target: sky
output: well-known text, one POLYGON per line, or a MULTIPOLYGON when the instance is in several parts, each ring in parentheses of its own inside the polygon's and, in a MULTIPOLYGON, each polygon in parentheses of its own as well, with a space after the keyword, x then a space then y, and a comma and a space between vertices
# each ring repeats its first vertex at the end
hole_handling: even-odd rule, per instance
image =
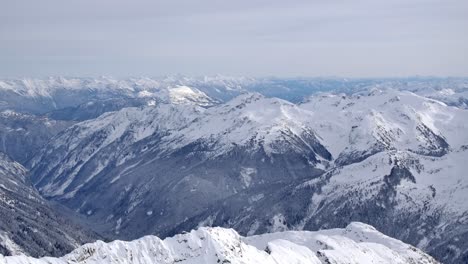
POLYGON ((224 1, 218 0, 40 0, 0 0, 0 77, 89 76, 109 75, 117 77, 140 76, 158 76, 174 74, 194 75, 277 76, 291 77, 295 76, 392 77, 415 76, 468 76, 468 0, 300 0, 296 1, 272 0, 267 1, 251 0, 224 1))

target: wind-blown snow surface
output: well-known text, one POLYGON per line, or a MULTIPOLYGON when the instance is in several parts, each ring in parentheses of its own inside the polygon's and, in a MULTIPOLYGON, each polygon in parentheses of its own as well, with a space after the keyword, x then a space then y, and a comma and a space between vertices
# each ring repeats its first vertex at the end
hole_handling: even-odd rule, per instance
POLYGON ((195 105, 171 105, 161 104, 139 108, 126 108, 74 126, 59 135, 31 161, 32 179, 42 194, 84 215, 105 233, 122 238, 132 238, 150 233, 165 236, 201 225, 215 225, 233 227, 243 234, 255 234, 293 229, 316 229, 345 226, 351 221, 364 221, 399 239, 421 247, 442 260, 462 263, 467 256, 468 198, 468 180, 465 176, 468 147, 468 111, 409 92, 375 89, 354 95, 319 94, 299 105, 275 98, 268 98, 256 93, 242 95, 226 103, 205 109, 195 105))
POLYGON ((115 241, 107 244, 100 241, 91 244, 87 244, 60 258, 46 258, 38 259, 22 256, 4 257, 0 256, 0 263, 9 264, 31 264, 112 263, 151 263, 158 264, 181 263, 239 263, 288 264, 292 263, 315 264, 327 263, 344 264, 389 263, 393 264, 404 263, 425 264, 438 263, 433 258, 414 247, 380 233, 371 226, 356 222, 350 224, 344 229, 333 229, 314 232, 300 231, 293 231, 248 237, 242 237, 232 229, 214 228, 203 228, 162 240, 154 236, 147 236, 131 242, 115 241))

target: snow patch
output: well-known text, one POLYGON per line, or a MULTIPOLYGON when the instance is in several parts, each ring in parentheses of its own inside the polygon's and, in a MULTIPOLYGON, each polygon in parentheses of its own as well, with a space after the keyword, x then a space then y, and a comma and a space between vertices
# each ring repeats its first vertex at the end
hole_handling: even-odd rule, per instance
POLYGON ((256 175, 257 171, 255 168, 243 167, 241 167, 240 174, 243 185, 247 188, 250 187, 250 186, 252 182, 252 177, 254 177, 256 175))

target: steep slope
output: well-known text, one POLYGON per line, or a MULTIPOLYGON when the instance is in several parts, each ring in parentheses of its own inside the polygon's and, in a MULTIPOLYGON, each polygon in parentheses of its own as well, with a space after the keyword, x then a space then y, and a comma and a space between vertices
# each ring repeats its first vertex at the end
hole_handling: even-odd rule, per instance
POLYGON ((169 101, 175 104, 192 104, 202 106, 212 106, 217 102, 211 98, 201 91, 195 88, 191 88, 187 86, 181 85, 183 86, 169 87, 168 90, 168 97, 169 101))
POLYGON ((46 255, 59 256, 69 252, 76 247, 97 237, 91 233, 83 231, 73 224, 66 221, 52 210, 47 203, 32 186, 28 181, 26 174, 26 169, 19 164, 11 160, 4 154, 0 152, 0 254, 8 255, 24 253, 33 256, 42 256, 46 255))
POLYGON ((253 234, 289 230, 313 230, 321 228, 341 227, 352 221, 362 221, 379 227, 383 232, 419 247, 446 263, 465 263, 468 254, 467 227, 467 182, 462 164, 468 159, 467 151, 450 153, 442 158, 431 158, 405 152, 381 153, 372 156, 361 162, 330 170, 322 176, 301 183, 295 182, 269 190, 250 190, 221 201, 198 216, 187 220, 172 232, 177 233, 196 225, 228 226, 236 229, 242 234, 253 234))
POLYGON ((401 263, 428 264, 439 263, 418 249, 386 236, 380 233, 372 227, 361 223, 352 223, 344 229, 335 229, 312 232, 287 232, 261 235, 250 237, 241 237, 233 229, 211 228, 203 228, 162 240, 153 236, 148 236, 131 242, 115 241, 107 244, 100 242, 84 245, 71 253, 59 259, 48 258, 36 259, 21 256, 11 257, 0 257, 0 262, 5 264, 80 263, 202 263, 286 263, 312 263, 316 264, 325 263, 383 263, 401 263))
POLYGON ((2 111, 0 114, 0 151, 5 153, 20 163, 24 164, 54 136, 74 123, 71 122, 59 121, 44 117, 18 113, 13 111, 2 111))
POLYGON ((80 123, 67 130, 56 138, 31 162, 33 181, 42 194, 86 215, 93 221, 105 225, 104 230, 118 237, 133 238, 152 232, 165 236, 170 228, 205 209, 211 204, 245 189, 256 188, 268 188, 272 185, 317 176, 327 166, 330 155, 307 125, 306 118, 307 113, 291 103, 277 99, 267 99, 255 93, 239 97, 224 105, 205 109, 193 106, 160 104, 154 107, 128 108, 115 113, 106 114, 95 120, 80 123), (256 111, 259 105, 264 111, 256 111), (100 193, 101 188, 109 191, 100 193))
POLYGON ((323 144, 335 158, 329 168, 322 176, 302 182, 294 181, 272 190, 251 190, 221 201, 195 218, 189 219, 173 231, 179 232, 198 224, 219 225, 233 227, 243 234, 251 234, 294 229, 314 230, 320 228, 341 227, 352 221, 362 221, 374 225, 385 233, 422 248, 445 262, 462 263, 468 258, 467 222, 468 208, 468 180, 465 176, 466 166, 464 161, 468 160, 468 111, 450 107, 441 103, 406 92, 388 91, 374 91, 370 94, 353 96, 337 95, 323 95, 312 98, 302 106, 317 116, 326 117, 315 119, 313 128, 322 139, 323 144))
POLYGON ((351 96, 320 94, 300 105, 255 94, 242 95, 224 104, 206 109, 194 106, 161 104, 154 107, 130 108, 104 115, 95 120, 81 123, 65 131, 46 147, 31 163, 34 183, 44 195, 86 216, 97 230, 118 238, 132 239, 148 233, 164 237, 199 226, 210 225, 233 227, 242 234, 255 234, 293 229, 315 229, 333 227, 343 227, 351 221, 363 221, 374 225, 385 233, 427 250, 441 260, 462 263, 467 257, 465 233, 468 225, 467 180, 465 176, 468 145, 468 111, 408 92, 374 89, 351 96))
POLYGON ((272 99, 266 98, 259 94, 244 94, 220 106, 209 109, 193 122, 176 133, 174 133, 161 144, 163 149, 177 150, 198 141, 204 143, 205 152, 199 153, 209 157, 214 157, 228 153, 237 148, 243 148, 252 153, 261 151, 271 158, 276 154, 300 154, 305 156, 310 155, 310 163, 314 165, 320 164, 326 166, 328 161, 331 157, 328 152, 321 144, 310 127, 310 121, 313 117, 307 111, 303 111, 294 104, 278 99, 272 99))

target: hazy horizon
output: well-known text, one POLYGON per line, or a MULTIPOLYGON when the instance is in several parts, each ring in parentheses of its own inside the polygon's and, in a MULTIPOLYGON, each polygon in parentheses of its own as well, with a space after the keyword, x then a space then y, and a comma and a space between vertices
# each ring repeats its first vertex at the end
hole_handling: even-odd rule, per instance
POLYGON ((146 1, 102 0, 62 1, 56 0, 35 1, 17 0, 0 3, 0 78, 61 76, 91 76, 109 75, 118 78, 125 78, 133 76, 158 76, 182 74, 187 76, 214 75, 261 77, 275 76, 288 78, 293 77, 402 78, 418 76, 452 77, 468 77, 468 36, 465 32, 468 27, 468 2, 460 0, 373 1, 365 0, 351 2, 335 0, 325 2, 300 0, 293 3, 281 1, 249 1, 221 2, 210 0, 196 2, 186 1, 146 1))
POLYGON ((296 76, 264 75, 255 76, 239 75, 214 74, 204 75, 191 75, 176 73, 173 74, 157 75, 135 75, 121 76, 97 74, 93 75, 28 75, 6 76, 0 76, 0 80, 13 80, 30 79, 45 80, 51 78, 80 79, 96 79, 105 78, 119 80, 150 78, 148 79, 161 79, 174 77, 199 79, 204 78, 214 78, 218 77, 221 79, 239 79, 243 78, 260 79, 296 80, 321 80, 319 79, 328 80, 348 80, 352 81, 365 80, 416 80, 425 80, 468 79, 468 76, 431 76, 429 75, 425 76, 421 75, 405 76, 386 76, 364 77, 355 76, 351 77, 347 76, 296 76))

